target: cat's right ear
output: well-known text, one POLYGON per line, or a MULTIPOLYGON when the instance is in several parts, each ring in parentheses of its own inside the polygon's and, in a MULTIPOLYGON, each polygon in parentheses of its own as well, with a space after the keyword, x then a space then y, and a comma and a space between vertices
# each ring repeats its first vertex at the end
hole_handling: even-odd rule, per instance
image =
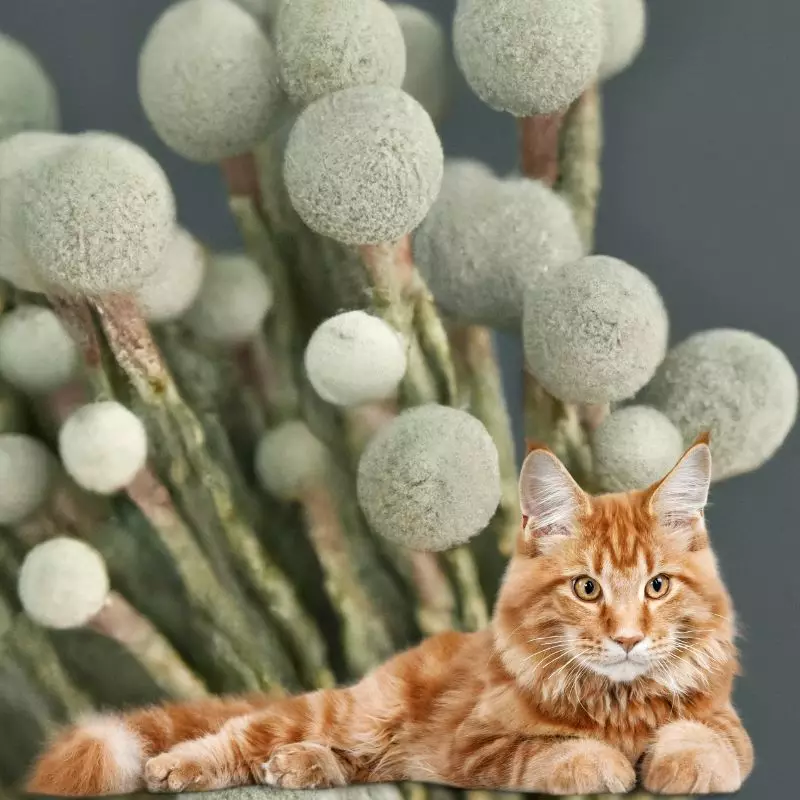
POLYGON ((526 542, 536 541, 543 545, 548 545, 574 532, 580 515, 588 508, 589 499, 556 456, 549 449, 536 447, 529 453, 522 466, 519 490, 524 529, 523 535, 526 542))

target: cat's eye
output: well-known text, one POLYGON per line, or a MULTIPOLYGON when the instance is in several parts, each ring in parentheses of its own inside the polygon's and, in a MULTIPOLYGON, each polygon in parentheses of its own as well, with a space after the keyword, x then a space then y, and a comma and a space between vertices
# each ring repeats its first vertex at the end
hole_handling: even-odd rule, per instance
POLYGON ((670 589, 670 581, 669 577, 663 574, 659 574, 650 580, 645 588, 645 592, 648 598, 653 599, 659 599, 664 597, 670 589))
POLYGON ((602 593, 601 585, 595 579, 588 576, 580 576, 573 581, 573 589, 576 596, 581 600, 587 602, 593 602, 599 599, 602 593))

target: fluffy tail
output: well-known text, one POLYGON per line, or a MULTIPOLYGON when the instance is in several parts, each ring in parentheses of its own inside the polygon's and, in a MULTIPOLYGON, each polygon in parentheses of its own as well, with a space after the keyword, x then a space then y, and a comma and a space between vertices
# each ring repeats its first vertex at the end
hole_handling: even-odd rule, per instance
POLYGON ((230 719, 248 714, 268 704, 270 700, 266 695, 246 698, 211 699, 190 703, 160 706, 125 714, 94 715, 65 731, 53 741, 35 765, 26 788, 29 793, 54 796, 95 796, 128 794, 142 790, 144 765, 148 759, 167 751, 177 744, 218 731, 230 719))

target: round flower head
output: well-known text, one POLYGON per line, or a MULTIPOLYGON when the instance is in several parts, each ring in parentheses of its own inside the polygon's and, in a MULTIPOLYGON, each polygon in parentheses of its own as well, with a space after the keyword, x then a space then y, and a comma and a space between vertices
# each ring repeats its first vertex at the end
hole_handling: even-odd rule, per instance
POLYGON ((35 56, 25 46, 0 32, 0 141, 22 131, 39 130, 54 130, 59 127, 59 113, 57 96, 52 82, 35 56))
POLYGON ((303 422, 292 421, 283 424, 263 436, 257 448, 255 459, 255 468, 256 474, 263 487, 277 498, 285 500, 299 500, 306 491, 313 488, 323 477, 328 464, 328 455, 324 446, 313 434, 303 422))
POLYGON ((41 288, 41 280, 36 274, 20 242, 18 215, 21 204, 22 190, 30 173, 39 164, 62 150, 73 141, 73 137, 64 134, 36 131, 17 133, 0 142, 0 276, 23 291, 38 292, 41 288))
POLYGON ((266 134, 283 97, 279 86, 277 62, 273 48, 259 24, 251 15, 230 0, 184 0, 168 7, 151 29, 141 51, 139 65, 139 92, 144 111, 157 133, 168 146, 188 159, 201 162, 215 162, 250 151, 266 134))
POLYGON ((289 98, 298 105, 307 104, 325 95, 355 86, 372 85, 401 86, 406 68, 406 47, 398 21, 384 0, 284 0, 275 29, 276 48, 279 60, 282 84, 289 98))
POLYGON ((794 369, 782 351, 766 340, 750 332, 721 329, 695 334, 672 350, 643 394, 645 400, 662 411, 680 429, 686 443, 703 431, 710 431, 714 465, 714 479, 719 480, 751 471, 762 465, 777 451, 793 426, 797 414, 798 382, 794 369))
POLYGON ((305 353, 305 367, 310 383, 321 398, 335 405, 349 407, 393 397, 406 371, 406 350, 401 336, 386 322, 363 311, 356 310, 340 314, 323 322, 312 335, 305 353))
POLYGON ((158 268, 158 261, 171 238, 175 219, 174 198, 165 174, 156 161, 138 146, 115 135, 92 133, 76 137, 75 142, 42 163, 26 182, 20 214, 20 240, 37 271, 46 282, 72 293, 100 294, 127 291, 140 285, 158 268))
POLYGON ((247 255, 235 253, 224 253, 213 256, 208 263, 204 280, 196 300, 184 318, 187 325, 198 335, 207 339, 233 345, 247 341, 259 331, 273 303, 273 294, 269 283, 257 264, 247 255))
POLYGON ((357 487, 359 502, 370 525, 376 533, 394 542, 414 549, 440 551, 463 544, 484 529, 496 510, 500 497, 498 454, 492 439, 482 424, 467 412, 437 405, 429 405, 406 411, 377 433, 367 446, 359 465, 357 487))
POLYGON ((291 132, 285 155, 284 177, 292 204, 305 223, 316 232, 347 244, 362 245, 393 241, 412 231, 422 221, 439 192, 443 166, 442 148, 431 119, 419 103, 398 88, 372 86, 350 89, 327 96, 310 105, 299 117, 291 132))
POLYGON ((613 77, 628 67, 639 54, 644 44, 646 32, 646 8, 644 0, 602 0, 604 21, 604 41, 599 73, 601 79, 605 80, 613 77))
POLYGON ((128 486, 145 465, 147 456, 147 435, 144 426, 138 417, 121 404, 113 401, 104 401, 86 405, 73 412, 62 427, 59 436, 59 449, 64 467, 76 483, 85 489, 100 494, 112 494, 128 486))
POLYGON ((518 178, 500 181, 484 166, 471 161, 453 160, 446 164, 441 194, 415 235, 414 252, 417 264, 441 308, 456 320, 502 328, 518 328, 521 320, 524 290, 550 269, 582 257, 583 249, 571 210, 565 201, 541 182, 518 178))
POLYGON ((21 603, 27 615, 38 624, 51 629, 71 629, 80 627, 86 624, 101 611, 107 600, 110 589, 109 579, 104 561, 98 552, 87 544, 74 538, 59 537, 38 545, 29 552, 22 565, 18 580, 18 592, 21 603))
POLYGON ((551 272, 526 293, 523 333, 527 365, 531 373, 548 392, 566 402, 603 403, 630 398, 649 381, 665 355, 668 337, 668 318, 663 302, 655 286, 644 274, 622 261, 604 256, 590 256, 551 272))
POLYGON ((192 235, 182 228, 177 228, 174 233, 171 241, 160 258, 156 272, 152 275, 136 290, 135 295, 145 319, 152 323, 165 323, 179 318, 186 312, 195 300, 200 290, 205 272, 206 255, 202 246, 192 235))
POLYGON ((405 41, 407 56, 406 74, 401 88, 419 102, 434 120, 438 121, 443 117, 449 104, 452 85, 452 67, 446 34, 438 20, 426 11, 404 3, 397 3, 390 6, 399 21, 405 41))
POLYGON ((56 475, 56 466, 54 457, 41 442, 26 435, 9 433, 0 435, 0 517, 0 525, 14 525, 23 521, 38 510, 47 500, 51 492, 56 475))
POLYGON ((521 117, 564 111, 595 79, 600 61, 603 39, 601 0, 459 0, 453 30, 456 61, 474 92, 491 107, 521 117))
POLYGON ((601 489, 610 492, 624 492, 648 487, 665 476, 679 460, 684 450, 683 438, 675 426, 662 413, 651 407, 634 405, 619 410, 607 417, 595 432, 592 439, 595 475, 601 489))
POLYGON ((269 30, 274 24, 277 18, 283 0, 234 0, 234 2, 249 13, 265 30, 269 30))
POLYGON ((18 307, 0 317, 0 375, 14 387, 31 394, 48 393, 67 383, 75 374, 78 363, 78 352, 73 340, 55 313, 47 308, 32 305, 18 307))

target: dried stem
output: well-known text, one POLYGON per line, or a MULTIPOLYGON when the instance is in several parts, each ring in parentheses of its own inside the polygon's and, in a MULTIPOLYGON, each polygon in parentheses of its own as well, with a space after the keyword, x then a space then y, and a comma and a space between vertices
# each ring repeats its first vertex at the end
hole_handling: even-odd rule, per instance
POLYGON ((114 640, 130 653, 147 672, 157 686, 176 699, 189 700, 205 697, 208 693, 202 682, 189 668, 164 636, 143 616, 137 611, 118 593, 111 592, 104 607, 87 625, 90 629, 114 640))
POLYGON ((559 146, 561 129, 564 121, 564 112, 558 112, 548 115, 538 115, 520 119, 520 143, 521 163, 523 174, 530 178, 538 179, 551 188, 556 182, 559 175, 559 146))
POLYGON ((486 601, 482 592, 478 572, 471 552, 467 546, 462 546, 446 552, 442 555, 451 570, 453 583, 456 588, 458 596, 460 615, 464 629, 472 631, 484 628, 489 624, 489 615, 486 601))

